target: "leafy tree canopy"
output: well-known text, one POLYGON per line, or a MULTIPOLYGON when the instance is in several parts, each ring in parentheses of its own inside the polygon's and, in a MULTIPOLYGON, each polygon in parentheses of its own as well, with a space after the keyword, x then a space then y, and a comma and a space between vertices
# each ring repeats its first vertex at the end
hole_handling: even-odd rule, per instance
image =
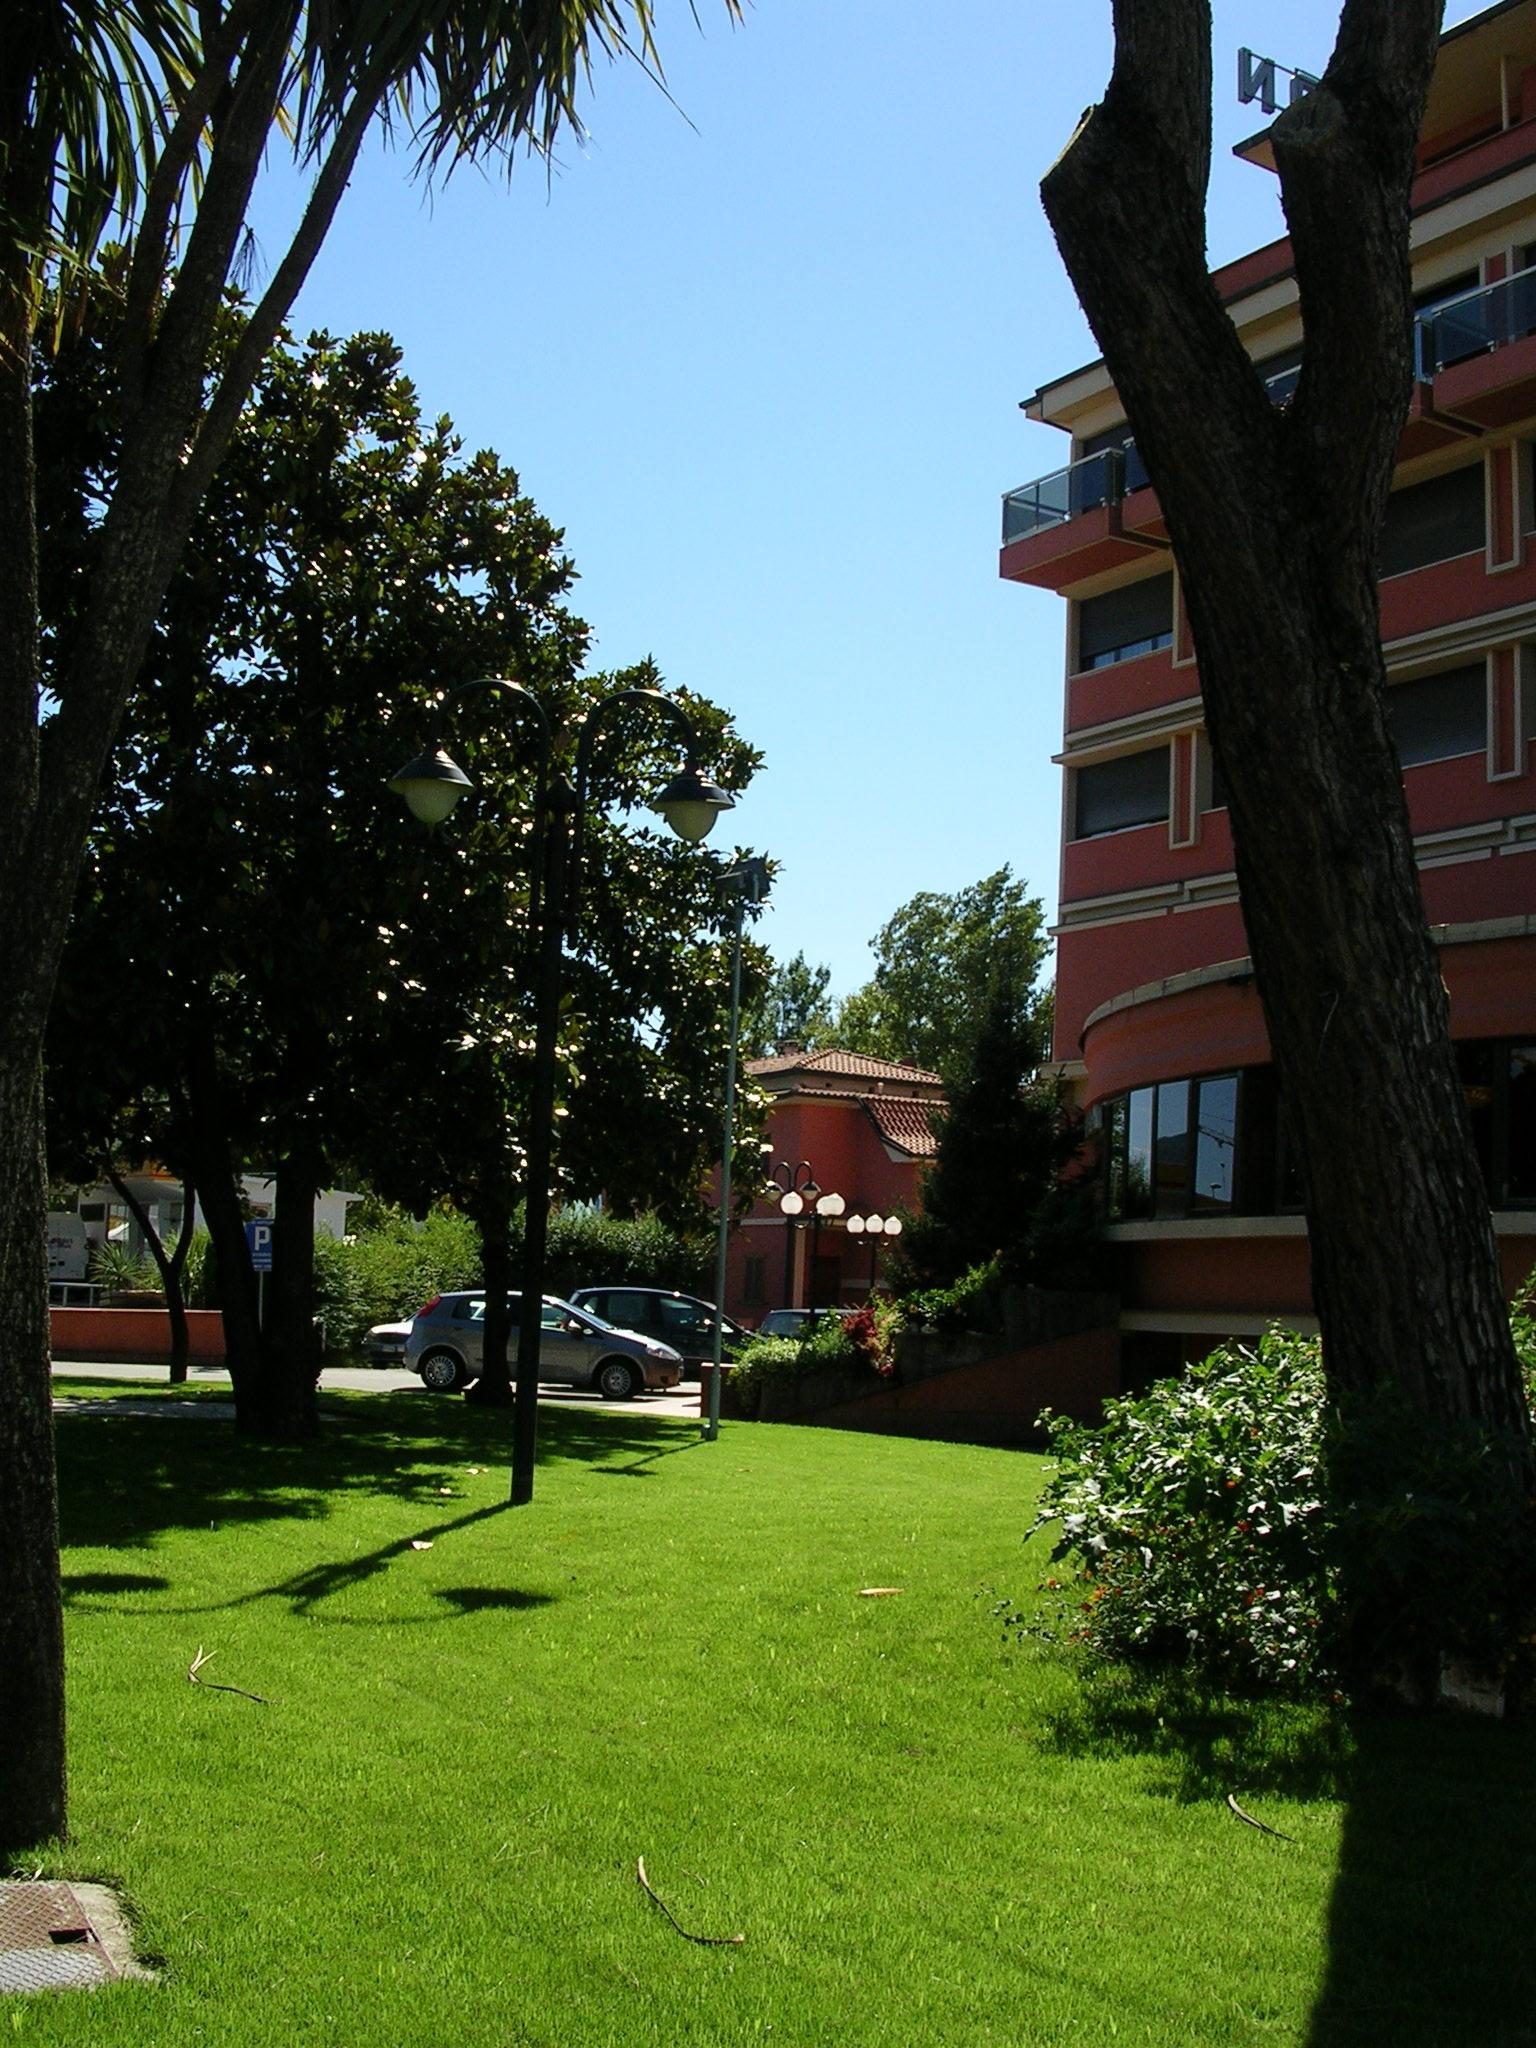
POLYGON ((845 1048, 879 1058, 913 1062, 954 1081, 972 1068, 982 1022, 998 1007, 1017 1031, 1038 1033, 1046 999, 1035 985, 1048 949, 1041 903, 1006 866, 955 893, 920 892, 897 911, 873 940, 876 974, 838 1006, 832 1037, 845 1048))

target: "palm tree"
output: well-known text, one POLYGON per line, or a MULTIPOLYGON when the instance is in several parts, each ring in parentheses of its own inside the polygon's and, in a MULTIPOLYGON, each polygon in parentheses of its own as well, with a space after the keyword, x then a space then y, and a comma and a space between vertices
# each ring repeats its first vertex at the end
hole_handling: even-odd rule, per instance
POLYGON ((447 173, 462 159, 510 161, 520 148, 547 154, 562 131, 579 127, 578 99, 598 58, 634 58, 659 78, 650 0, 488 0, 451 9, 440 0, 230 0, 224 11, 179 0, 12 0, 0 55, 0 591, 0 956, 7 960, 7 1030, 0 1044, 0 1670, 0 1854, 61 1833, 65 1818, 63 1668, 49 1379, 41 1086, 43 1032, 95 793, 157 608, 258 370, 322 244, 367 132, 377 121, 405 131, 421 171, 447 173), (66 343, 73 278, 98 260, 117 298, 107 345, 122 453, 95 525, 69 629, 50 647, 45 696, 36 607, 37 513, 31 437, 30 364, 43 306, 55 307, 54 336, 66 343), (247 212, 265 151, 281 133, 311 176, 305 211, 237 345, 216 362, 212 345, 222 299, 244 256, 247 212))

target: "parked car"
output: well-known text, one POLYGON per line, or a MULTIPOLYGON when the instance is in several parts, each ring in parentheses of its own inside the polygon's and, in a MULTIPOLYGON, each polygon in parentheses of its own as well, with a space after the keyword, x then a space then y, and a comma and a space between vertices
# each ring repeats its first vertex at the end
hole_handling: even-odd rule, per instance
POLYGON ((678 1291, 638 1287, 593 1286, 573 1290, 572 1302, 616 1327, 662 1342, 682 1353, 685 1375, 697 1378, 702 1365, 713 1360, 714 1329, 718 1317, 722 1325, 722 1357, 731 1361, 753 1334, 717 1309, 714 1303, 678 1291))
MULTIPOLYGON (((556 1297, 544 1297, 539 1374, 541 1382, 594 1388, 604 1399, 627 1400, 643 1389, 662 1390, 678 1385, 683 1365, 677 1350, 646 1337, 613 1328, 598 1316, 556 1297)), ((416 1313, 405 1348, 405 1362, 432 1391, 451 1391, 478 1377, 482 1367, 485 1293, 467 1291, 439 1295, 416 1313)), ((514 1340, 519 1321, 520 1297, 513 1296, 510 1305, 514 1340)))
POLYGON ((388 1322, 372 1326, 363 1339, 362 1349, 366 1360, 372 1366, 387 1368, 404 1367, 406 1347, 412 1328, 412 1322, 408 1321, 388 1322))
POLYGON ((762 1319, 756 1334, 762 1337, 798 1337, 808 1335, 815 1323, 835 1319, 845 1320, 849 1312, 830 1307, 816 1308, 780 1308, 769 1311, 762 1319))

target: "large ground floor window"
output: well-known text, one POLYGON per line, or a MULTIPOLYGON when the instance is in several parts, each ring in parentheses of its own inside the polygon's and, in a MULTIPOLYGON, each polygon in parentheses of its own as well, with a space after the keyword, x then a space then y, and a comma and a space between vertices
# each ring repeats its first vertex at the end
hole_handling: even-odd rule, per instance
MULTIPOLYGON (((1273 1069, 1266 1067, 1162 1081, 1100 1103, 1088 1118, 1108 1220, 1170 1219, 1194 1216, 1259 1215, 1299 1212, 1303 1203, 1301 1181, 1273 1069)), ((1457 1045, 1469 1123, 1493 1207, 1536 1206, 1536 1044, 1532 1041, 1472 1040, 1457 1045)))

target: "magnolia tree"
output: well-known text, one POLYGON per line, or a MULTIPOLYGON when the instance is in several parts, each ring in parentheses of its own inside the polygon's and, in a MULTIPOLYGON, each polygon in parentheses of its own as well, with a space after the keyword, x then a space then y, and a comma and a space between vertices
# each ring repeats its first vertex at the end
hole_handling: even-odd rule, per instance
POLYGON ((0 1852, 59 1833, 65 1820, 62 1630, 48 1372, 41 1059, 46 1022, 95 796, 156 612, 260 365, 322 244, 368 131, 385 117, 408 129, 425 167, 549 145, 576 117, 576 97, 594 56, 625 51, 653 60, 650 0, 516 0, 499 7, 304 5, 302 0, 242 0, 188 11, 178 0, 12 0, 0 63, 0 591, 0 810, 0 939, 8 965, 8 1019, 0 1059, 0 1559, 0 1852), (38 619, 38 531, 31 364, 41 311, 51 292, 62 324, 91 257, 110 239, 117 244, 109 377, 122 441, 110 492, 93 507, 101 541, 75 595, 44 697, 38 619), (308 201, 238 344, 210 381, 211 353, 225 291, 246 246, 248 210, 265 154, 290 140, 311 176, 308 201))

